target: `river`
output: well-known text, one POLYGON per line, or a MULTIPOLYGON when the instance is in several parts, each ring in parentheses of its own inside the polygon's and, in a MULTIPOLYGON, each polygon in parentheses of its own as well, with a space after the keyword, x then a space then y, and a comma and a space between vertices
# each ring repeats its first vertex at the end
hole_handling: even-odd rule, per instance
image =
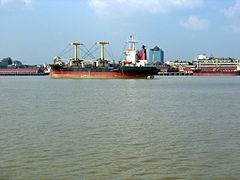
POLYGON ((89 80, 85 79, 75 80, 54 80, 47 77, 0 77, 0 179, 116 179, 240 179, 240 98, 239 94, 240 86, 240 77, 172 77, 158 77, 152 80, 89 80))

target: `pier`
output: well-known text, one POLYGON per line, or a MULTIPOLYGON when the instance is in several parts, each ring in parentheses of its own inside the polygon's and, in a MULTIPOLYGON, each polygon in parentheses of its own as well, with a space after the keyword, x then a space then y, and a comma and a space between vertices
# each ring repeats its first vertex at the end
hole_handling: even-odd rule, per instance
POLYGON ((191 76, 194 74, 191 72, 188 73, 184 72, 158 72, 158 75, 161 76, 191 76))

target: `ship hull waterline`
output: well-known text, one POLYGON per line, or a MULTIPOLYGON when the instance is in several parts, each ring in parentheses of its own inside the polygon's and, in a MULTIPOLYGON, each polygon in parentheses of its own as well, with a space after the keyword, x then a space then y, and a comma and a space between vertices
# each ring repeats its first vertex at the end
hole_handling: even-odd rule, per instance
POLYGON ((58 71, 52 71, 49 76, 54 79, 150 79, 154 78, 154 75, 150 74, 146 74, 145 72, 137 72, 139 73, 133 72, 95 72, 87 71, 89 72, 84 72, 58 71))

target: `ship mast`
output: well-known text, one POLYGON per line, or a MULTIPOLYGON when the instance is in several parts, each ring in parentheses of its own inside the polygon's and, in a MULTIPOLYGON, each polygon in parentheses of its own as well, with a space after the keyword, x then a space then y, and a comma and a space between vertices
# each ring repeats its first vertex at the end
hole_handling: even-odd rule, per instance
POLYGON ((136 45, 137 41, 135 40, 134 35, 131 35, 129 39, 128 38, 127 42, 129 46, 128 45, 128 50, 136 50, 136 45))
POLYGON ((218 63, 218 57, 215 61, 215 71, 217 71, 221 68, 220 67, 218 63))
POLYGON ((197 59, 197 65, 196 69, 199 70, 200 68, 200 59, 197 59))
POLYGON ((104 46, 110 43, 108 42, 100 41, 95 43, 101 45, 101 60, 103 64, 103 67, 105 63, 105 59, 104 55, 105 57, 104 50, 104 46))
POLYGON ((78 61, 78 46, 83 45, 83 44, 77 42, 73 42, 70 44, 74 46, 74 60, 77 61, 78 61))

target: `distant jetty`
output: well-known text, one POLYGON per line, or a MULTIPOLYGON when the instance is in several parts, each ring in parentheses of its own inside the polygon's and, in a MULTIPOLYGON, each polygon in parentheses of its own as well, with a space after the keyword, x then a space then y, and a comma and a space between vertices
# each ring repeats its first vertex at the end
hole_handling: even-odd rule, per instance
POLYGON ((218 57, 208 56, 205 54, 200 54, 202 55, 198 55, 196 59, 192 62, 188 61, 172 61, 167 62, 164 64, 159 66, 159 75, 183 75, 204 76, 240 76, 240 60, 228 57, 218 57))
POLYGON ((42 76, 47 75, 50 73, 50 69, 48 66, 44 65, 24 65, 21 61, 15 60, 13 60, 9 57, 1 60, 0 61, 0 76, 42 76))

